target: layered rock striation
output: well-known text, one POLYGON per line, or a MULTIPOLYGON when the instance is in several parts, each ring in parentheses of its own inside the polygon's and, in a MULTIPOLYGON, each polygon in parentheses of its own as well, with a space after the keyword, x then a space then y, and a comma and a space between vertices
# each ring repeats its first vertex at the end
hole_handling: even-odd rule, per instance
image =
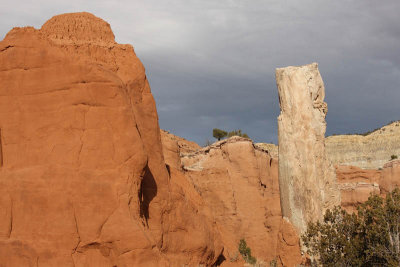
POLYGON ((356 211, 358 205, 364 202, 368 199, 371 194, 380 194, 381 192, 380 184, 382 180, 382 172, 379 170, 365 170, 355 166, 349 166, 341 165, 335 167, 336 171, 338 185, 340 189, 341 199, 341 206, 349 212, 353 212, 356 211))
POLYGON ((400 121, 396 121, 380 128, 366 135, 340 135, 330 136, 326 138, 326 148, 329 159, 336 165, 348 165, 355 166, 366 169, 376 169, 381 168, 390 160, 392 155, 400 157, 400 121))
POLYGON ((325 117, 327 112, 327 106, 324 101, 325 93, 324 85, 316 63, 304 66, 281 68, 276 70, 276 79, 279 95, 279 99, 281 112, 278 118, 279 164, 279 179, 282 214, 292 222, 300 232, 306 231, 307 222, 321 219, 325 210, 340 203, 340 195, 337 187, 334 169, 326 157, 324 140, 326 127, 325 117))
POLYGON ((180 175, 169 172, 164 161, 155 103, 142 64, 136 56, 131 45, 121 45, 116 43, 109 24, 89 13, 76 13, 55 16, 44 24, 40 30, 29 27, 12 29, 0 43, 0 211, 3 216, 0 225, 0 262, 6 266, 150 266, 213 265, 223 250, 215 224, 206 213, 205 205, 192 185, 186 183, 180 175))
POLYGON ((382 169, 364 169, 354 166, 340 165, 336 167, 336 172, 339 185, 341 192, 342 199, 341 206, 351 212, 355 211, 358 205, 366 201, 371 194, 379 194, 384 197, 389 192, 400 187, 400 160, 394 160, 385 164, 382 169))
MULTIPOLYGON (((394 155, 400 158, 400 121, 395 121, 368 134, 361 135, 357 134, 351 135, 334 135, 325 138, 325 144, 327 157, 329 158, 334 165, 341 165, 354 166, 365 169, 374 169, 383 168, 386 163, 390 160, 392 155, 394 155)), ((256 145, 268 150, 273 157, 278 157, 278 145, 267 143, 257 143, 256 145)))

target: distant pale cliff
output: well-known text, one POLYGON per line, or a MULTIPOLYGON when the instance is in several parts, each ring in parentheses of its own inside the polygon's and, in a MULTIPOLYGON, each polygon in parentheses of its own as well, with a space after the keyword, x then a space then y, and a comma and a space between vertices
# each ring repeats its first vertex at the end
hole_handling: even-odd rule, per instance
MULTIPOLYGON (((390 160, 392 155, 400 156, 400 121, 396 121, 380 128, 367 135, 340 135, 330 136, 325 139, 326 152, 328 157, 334 165, 343 165, 356 166, 365 169, 376 169, 381 168, 390 160)), ((278 157, 278 145, 267 143, 257 143, 256 146, 263 149, 267 150, 273 158, 278 157)))
POLYGON ((397 121, 383 127, 365 136, 361 135, 340 135, 327 137, 325 142, 328 156, 334 165, 351 165, 367 169, 374 169, 381 168, 391 159, 391 155, 395 155, 400 156, 400 121, 397 121))

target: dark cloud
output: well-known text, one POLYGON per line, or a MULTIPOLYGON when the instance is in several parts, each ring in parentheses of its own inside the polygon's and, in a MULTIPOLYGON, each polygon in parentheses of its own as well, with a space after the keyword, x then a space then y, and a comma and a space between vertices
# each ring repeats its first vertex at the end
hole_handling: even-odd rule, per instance
POLYGON ((0 35, 4 36, 13 26, 31 25, 38 27, 53 15, 66 12, 89 11, 111 23, 118 42, 133 44, 138 55, 146 67, 153 93, 156 99, 161 127, 201 144, 211 138, 212 128, 217 127, 229 130, 241 128, 257 141, 277 142, 277 127, 276 118, 280 112, 274 75, 275 68, 290 65, 301 65, 317 61, 325 83, 328 106, 328 134, 363 132, 400 118, 400 48, 400 18, 398 14, 400 4, 398 0, 375 1, 369 0, 351 1, 347 0, 331 1, 294 0, 286 1, 246 0, 197 1, 193 0, 147 1, 83 1, 73 0, 61 4, 56 1, 15 1, 11 3, 0 3, 0 35))

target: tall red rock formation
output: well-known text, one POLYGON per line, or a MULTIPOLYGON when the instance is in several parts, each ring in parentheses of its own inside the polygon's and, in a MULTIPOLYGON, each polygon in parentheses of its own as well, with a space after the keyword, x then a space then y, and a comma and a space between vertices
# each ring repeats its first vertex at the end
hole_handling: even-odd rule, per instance
POLYGON ((213 222, 202 211, 204 206, 197 192, 178 175, 170 176, 163 158, 156 108, 143 65, 136 56, 132 46, 117 44, 108 23, 88 13, 75 13, 55 16, 44 24, 40 30, 29 27, 12 29, 0 43, 0 192, 0 212, 3 216, 0 225, 0 262, 6 266, 165 266, 213 264, 222 250, 213 222))

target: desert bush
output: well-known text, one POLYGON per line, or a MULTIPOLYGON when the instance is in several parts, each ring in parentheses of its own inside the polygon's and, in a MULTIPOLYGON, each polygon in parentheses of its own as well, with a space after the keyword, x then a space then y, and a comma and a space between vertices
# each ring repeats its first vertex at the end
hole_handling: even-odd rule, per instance
POLYGON ((241 239, 239 243, 239 249, 238 247, 239 252, 242 256, 246 263, 253 264, 254 264, 257 262, 256 258, 251 255, 251 250, 247 245, 246 241, 243 239, 241 239))
POLYGON ((250 137, 245 133, 242 133, 242 131, 241 129, 235 130, 228 132, 225 131, 217 128, 214 128, 213 131, 213 137, 217 139, 218 139, 219 142, 222 138, 226 137, 239 136, 241 137, 248 138, 250 137))
POLYGON ((309 255, 313 256, 318 266, 399 266, 400 262, 400 190, 397 189, 387 194, 385 199, 377 195, 371 195, 367 201, 359 206, 356 213, 349 214, 339 206, 327 211, 322 222, 309 222, 307 232, 302 236, 302 240, 305 246, 309 255))
POLYGON ((398 158, 398 156, 396 155, 391 155, 391 160, 394 160, 398 158))
POLYGON ((249 138, 249 137, 246 133, 242 133, 241 129, 237 129, 239 130, 235 130, 228 133, 228 137, 237 136, 243 137, 245 138, 249 138))

